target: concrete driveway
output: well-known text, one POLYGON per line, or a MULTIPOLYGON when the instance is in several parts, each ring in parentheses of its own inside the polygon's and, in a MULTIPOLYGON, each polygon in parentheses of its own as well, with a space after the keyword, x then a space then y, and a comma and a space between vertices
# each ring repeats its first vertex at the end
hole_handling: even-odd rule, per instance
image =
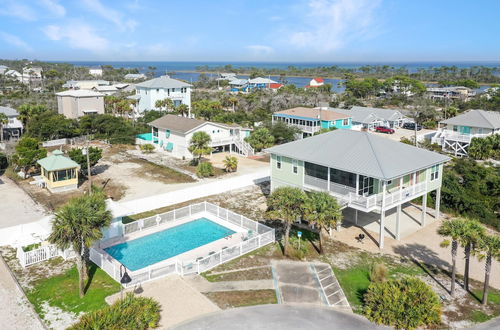
POLYGON ((181 324, 173 328, 179 330, 197 330, 206 329, 229 330, 237 329, 256 330, 278 330, 282 329, 289 330, 293 330, 338 329, 347 330, 370 329, 376 329, 380 328, 358 315, 341 312, 330 308, 317 306, 281 305, 262 305, 250 307, 238 308, 212 314, 191 320, 181 324))
POLYGON ((0 228, 5 228, 21 224, 25 224, 42 219, 45 215, 45 209, 39 204, 35 203, 29 195, 14 182, 5 176, 0 176, 0 204, 1 208, 0 217, 0 228))
MULTIPOLYGON (((408 138, 409 139, 413 139, 415 133, 414 130, 412 130, 401 128, 396 128, 394 134, 390 134, 380 133, 372 131, 370 131, 371 133, 391 139, 395 141, 400 141, 402 137, 408 138)), ((417 137, 423 136, 424 135, 435 131, 436 130, 423 129, 419 131, 417 131, 417 137)))

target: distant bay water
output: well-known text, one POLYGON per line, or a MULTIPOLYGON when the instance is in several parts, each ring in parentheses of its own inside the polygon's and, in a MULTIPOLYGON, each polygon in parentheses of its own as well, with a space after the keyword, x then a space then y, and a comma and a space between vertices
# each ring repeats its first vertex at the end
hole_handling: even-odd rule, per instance
MULTIPOLYGON (((230 64, 235 68, 248 67, 253 67, 265 69, 287 69, 290 65, 299 68, 329 67, 335 65, 342 68, 356 68, 365 65, 386 65, 394 67, 405 67, 411 72, 415 72, 420 68, 429 69, 429 68, 445 66, 455 66, 459 68, 465 68, 475 66, 500 67, 500 61, 496 62, 395 62, 391 63, 387 62, 357 63, 319 62, 195 62, 173 61, 67 61, 70 63, 79 66, 92 66, 111 65, 116 68, 120 68, 137 69, 141 72, 148 72, 150 67, 155 67, 155 76, 159 76, 167 73, 173 77, 190 82, 196 82, 201 74, 197 72, 181 72, 184 71, 195 71, 198 66, 220 67, 230 64)), ((308 85, 311 78, 305 77, 286 77, 287 83, 302 87, 308 85)), ((325 82, 333 85, 332 90, 336 92, 341 92, 345 89, 341 86, 342 79, 325 79, 325 82)), ((490 87, 488 86, 482 86, 476 92, 481 92, 490 87)), ((279 76, 270 75, 270 79, 278 80, 279 76)), ((216 77, 216 73, 209 73, 208 76, 216 77)), ((244 75, 239 75, 243 78, 248 77, 244 75)))

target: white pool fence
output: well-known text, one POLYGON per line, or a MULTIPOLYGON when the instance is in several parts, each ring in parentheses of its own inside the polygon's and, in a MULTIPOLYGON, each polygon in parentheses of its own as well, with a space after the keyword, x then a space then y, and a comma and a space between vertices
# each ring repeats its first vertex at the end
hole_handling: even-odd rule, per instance
MULTIPOLYGON (((202 202, 139 220, 123 225, 123 235, 178 221, 185 219, 194 215, 207 212, 221 220, 229 222, 248 230, 243 242, 224 248, 207 256, 186 262, 175 259, 168 260, 134 271, 126 270, 133 281, 125 285, 125 288, 173 274, 186 275, 204 272, 221 264, 257 249, 275 241, 275 230, 269 227, 236 213, 208 202, 202 202)), ((96 264, 119 283, 125 267, 99 247, 93 247, 90 251, 90 260, 96 264)), ((111 238, 101 243, 102 247, 114 239, 111 238)))
POLYGON ((74 251, 72 249, 62 250, 58 249, 55 245, 47 245, 28 251, 24 251, 22 247, 20 246, 17 248, 16 255, 22 267, 26 267, 55 257, 62 257, 66 260, 75 257, 74 251))

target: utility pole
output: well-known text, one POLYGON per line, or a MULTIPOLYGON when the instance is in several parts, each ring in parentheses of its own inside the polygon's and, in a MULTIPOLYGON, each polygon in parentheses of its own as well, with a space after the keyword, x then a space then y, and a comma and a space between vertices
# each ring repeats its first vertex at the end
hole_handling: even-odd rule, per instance
POLYGON ((86 151, 87 165, 87 169, 88 175, 87 173, 88 179, 88 190, 90 196, 92 192, 92 185, 90 167, 90 158, 89 153, 90 155, 89 144, 89 135, 87 135, 87 147, 86 151))

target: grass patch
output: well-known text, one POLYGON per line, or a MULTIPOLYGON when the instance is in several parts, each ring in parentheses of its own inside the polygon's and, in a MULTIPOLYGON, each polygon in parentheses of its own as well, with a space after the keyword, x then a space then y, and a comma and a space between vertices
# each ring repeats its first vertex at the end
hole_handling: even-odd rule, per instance
POLYGON ((487 314, 480 310, 474 310, 469 316, 469 320, 476 323, 482 323, 488 321, 493 318, 497 316, 498 315, 491 314, 487 314))
MULTIPOLYGON (((488 293, 488 304, 499 305, 500 305, 500 291, 498 291, 490 287, 490 289, 488 293)), ((478 289, 473 291, 474 296, 480 301, 482 301, 483 295, 483 291, 478 289)))
POLYGON ((252 280, 259 280, 272 279, 272 272, 270 267, 263 267, 265 268, 260 268, 244 270, 240 271, 233 271, 226 273, 220 274, 216 274, 204 273, 204 277, 211 282, 229 281, 252 280))
POLYGON ((166 184, 181 183, 185 183, 194 182, 195 180, 191 177, 185 174, 171 168, 153 163, 142 159, 133 158, 126 161, 137 164, 141 166, 140 168, 134 170, 134 173, 141 177, 147 176, 166 184))
POLYGON ((78 273, 75 265, 64 274, 39 280, 34 283, 34 288, 26 293, 29 300, 34 306, 37 313, 43 317, 42 305, 45 301, 51 306, 57 307, 65 311, 77 314, 84 312, 88 312, 97 310, 106 306, 105 297, 120 291, 120 285, 94 264, 91 264, 89 271, 89 280, 85 287, 87 287, 85 297, 79 298, 78 281, 78 273))
POLYGON ((238 307, 250 306, 268 304, 276 304, 277 302, 276 294, 274 290, 252 290, 250 291, 235 291, 215 292, 205 293, 206 296, 215 303, 221 308, 224 309, 238 307))

